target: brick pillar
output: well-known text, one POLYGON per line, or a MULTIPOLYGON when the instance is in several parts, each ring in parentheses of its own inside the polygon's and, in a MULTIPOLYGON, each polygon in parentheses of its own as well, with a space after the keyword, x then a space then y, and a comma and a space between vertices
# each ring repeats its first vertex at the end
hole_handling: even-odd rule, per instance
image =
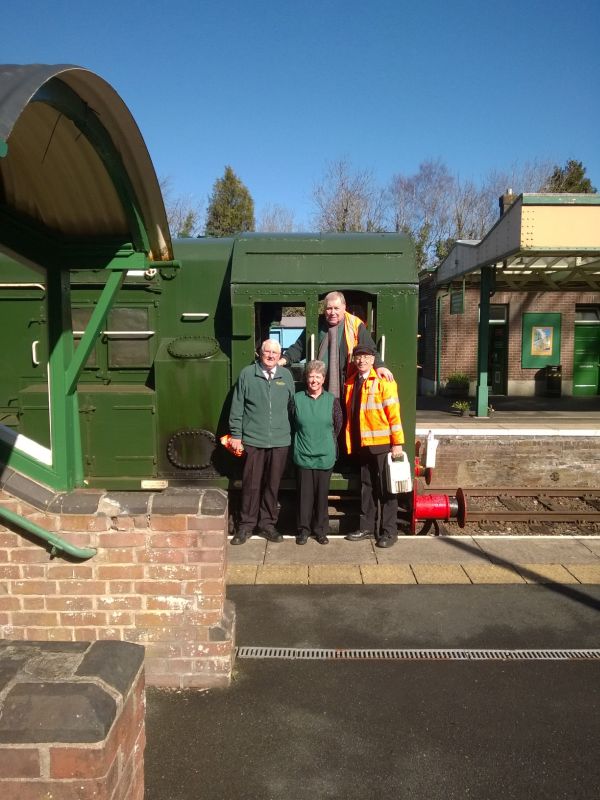
POLYGON ((145 746, 143 648, 122 642, 66 643, 0 642, 1 709, 0 718, 0 797, 4 800, 29 800, 49 798, 64 800, 143 800, 144 790, 143 755, 145 746))

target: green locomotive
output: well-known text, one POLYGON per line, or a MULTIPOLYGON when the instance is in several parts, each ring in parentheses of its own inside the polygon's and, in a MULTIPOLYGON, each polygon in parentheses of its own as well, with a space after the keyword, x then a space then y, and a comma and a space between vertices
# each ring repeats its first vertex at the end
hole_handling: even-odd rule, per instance
MULTIPOLYGON (((230 392, 241 369, 253 360, 258 344, 294 316, 293 325, 298 331, 305 327, 308 358, 316 352, 319 303, 330 290, 341 290, 346 297, 348 309, 365 320, 385 362, 398 381, 407 449, 412 458, 414 448, 418 285, 413 246, 405 236, 391 234, 251 234, 225 239, 185 239, 174 242, 176 264, 128 273, 77 385, 85 485, 110 489, 140 489, 206 483, 228 487, 239 465, 218 443, 219 435, 226 433, 230 392)), ((3 279, 0 289, 0 331, 5 345, 1 354, 0 423, 46 447, 50 444, 47 369, 47 327, 46 288, 39 273, 0 255, 3 279)), ((74 342, 77 346, 107 278, 105 271, 71 271, 71 303, 74 342)), ((331 488, 344 490, 353 476, 337 471, 331 488)))

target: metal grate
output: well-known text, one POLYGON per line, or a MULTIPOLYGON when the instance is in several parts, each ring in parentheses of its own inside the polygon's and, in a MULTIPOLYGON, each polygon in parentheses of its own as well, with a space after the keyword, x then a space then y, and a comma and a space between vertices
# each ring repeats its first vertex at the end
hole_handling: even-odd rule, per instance
POLYGON ((472 661, 483 660, 517 660, 522 661, 547 660, 600 660, 600 649, 349 649, 339 648, 331 649, 309 648, 259 647, 238 647, 237 658, 256 659, 314 660, 441 660, 449 661, 462 660, 472 661))

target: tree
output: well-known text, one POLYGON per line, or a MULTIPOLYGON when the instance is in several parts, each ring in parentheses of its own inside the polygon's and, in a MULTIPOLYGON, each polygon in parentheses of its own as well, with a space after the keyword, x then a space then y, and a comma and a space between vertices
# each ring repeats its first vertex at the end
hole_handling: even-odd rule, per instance
POLYGON ((294 215, 293 211, 285 207, 278 204, 269 205, 263 207, 257 227, 257 231, 270 233, 279 232, 291 232, 295 230, 294 215))
POLYGON ((463 180, 457 175, 452 174, 440 159, 422 162, 414 175, 397 174, 393 176, 388 191, 390 200, 391 222, 395 231, 409 233, 415 244, 419 269, 439 264, 446 256, 457 239, 482 239, 498 218, 498 199, 510 186, 516 194, 526 191, 541 191, 551 168, 548 162, 529 162, 522 165, 515 164, 507 170, 490 172, 479 185, 472 180, 463 180))
POLYGON ((410 234, 416 248, 418 267, 422 268, 434 261, 436 242, 446 240, 452 236, 451 209, 450 199, 455 180, 444 163, 440 159, 421 162, 416 174, 408 176, 400 174, 393 175, 388 191, 394 231, 410 234))
POLYGON ((597 192, 596 188, 593 187, 589 178, 585 177, 586 169, 581 161, 576 161, 571 159, 567 161, 564 167, 555 165, 554 169, 547 181, 544 191, 552 193, 584 193, 588 194, 597 192))
POLYGON ((205 234, 209 236, 222 237, 244 232, 255 230, 254 205, 253 200, 248 189, 236 175, 231 167, 226 165, 223 177, 215 181, 209 203, 206 219, 205 234))
POLYGON ((170 177, 159 178, 159 183, 163 196, 167 218, 171 235, 175 237, 192 237, 200 234, 200 220, 202 216, 202 205, 196 202, 189 196, 181 195, 173 196, 172 181, 170 177))
POLYGON ((314 223, 319 231, 340 232, 383 231, 385 223, 385 196, 383 191, 377 187, 372 172, 368 170, 355 170, 347 160, 342 159, 328 164, 323 180, 313 187, 313 200, 317 209, 314 215, 314 223))

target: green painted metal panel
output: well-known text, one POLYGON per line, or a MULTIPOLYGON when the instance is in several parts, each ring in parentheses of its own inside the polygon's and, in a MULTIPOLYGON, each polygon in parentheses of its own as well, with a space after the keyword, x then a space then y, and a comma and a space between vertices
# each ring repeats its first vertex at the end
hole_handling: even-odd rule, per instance
POLYGON ((344 286, 365 283, 416 283, 417 278, 413 246, 407 237, 395 234, 351 235, 320 234, 311 236, 295 235, 240 237, 235 243, 232 266, 232 284, 254 283, 307 284, 334 287, 342 291, 344 286))
POLYGON ((555 366, 560 364, 561 325, 561 313, 527 313, 523 314, 521 363, 523 368, 543 368, 549 366, 555 366))
POLYGON ((568 193, 566 194, 545 194, 521 195, 523 205, 576 205, 580 206, 591 205, 600 205, 600 194, 595 194, 568 193))
POLYGON ((84 460, 87 474, 91 477, 102 477, 110 486, 110 478, 117 476, 136 478, 153 477, 156 473, 156 399, 154 391, 142 386, 114 386, 110 385, 80 392, 80 410, 84 460))
POLYGON ((599 384, 600 380, 600 325, 575 325, 573 381, 573 394, 577 396, 590 396, 597 395, 600 390, 599 384))

